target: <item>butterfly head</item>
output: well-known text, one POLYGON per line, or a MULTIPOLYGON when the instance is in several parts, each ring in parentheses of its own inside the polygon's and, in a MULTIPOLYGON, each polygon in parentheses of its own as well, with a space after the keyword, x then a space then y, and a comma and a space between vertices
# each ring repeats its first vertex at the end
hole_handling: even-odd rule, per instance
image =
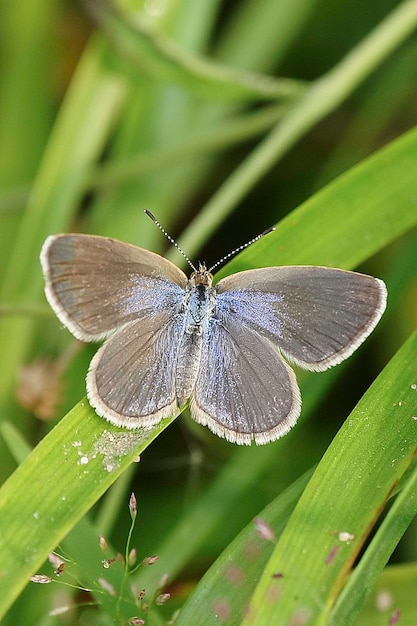
POLYGON ((212 287, 213 276, 211 272, 207 270, 205 263, 199 262, 198 269, 191 274, 190 278, 190 282, 192 286, 203 285, 207 287, 212 287))

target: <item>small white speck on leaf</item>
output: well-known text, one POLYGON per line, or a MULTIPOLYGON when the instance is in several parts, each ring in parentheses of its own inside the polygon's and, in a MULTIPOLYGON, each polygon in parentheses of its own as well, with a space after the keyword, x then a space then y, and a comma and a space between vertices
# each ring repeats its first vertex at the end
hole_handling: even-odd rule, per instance
POLYGON ((144 440, 146 435, 146 430, 124 431, 113 433, 105 429, 95 443, 93 452, 95 457, 99 454, 103 455, 103 467, 108 473, 118 469, 120 465, 120 461, 122 457, 132 453, 140 444, 144 440))

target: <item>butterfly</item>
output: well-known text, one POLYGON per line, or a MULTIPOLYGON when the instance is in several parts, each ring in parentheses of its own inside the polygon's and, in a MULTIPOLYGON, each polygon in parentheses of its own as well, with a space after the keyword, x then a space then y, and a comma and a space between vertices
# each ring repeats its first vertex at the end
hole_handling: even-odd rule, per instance
MULTIPOLYGON (((237 444, 264 444, 282 437, 295 425, 301 410, 300 392, 294 372, 287 361, 307 370, 321 371, 339 363, 351 355, 376 326, 386 307, 387 290, 382 280, 364 274, 321 266, 287 266, 253 269, 233 274, 214 284, 212 270, 200 262, 189 278, 173 263, 153 252, 110 238, 79 234, 61 234, 46 238, 41 254, 47 300, 60 320, 76 338, 86 342, 105 341, 91 361, 86 381, 88 401, 99 415, 119 426, 130 428, 151 427, 189 403, 191 416, 217 435, 237 444)), ((147 212, 165 233, 151 213, 147 212)))

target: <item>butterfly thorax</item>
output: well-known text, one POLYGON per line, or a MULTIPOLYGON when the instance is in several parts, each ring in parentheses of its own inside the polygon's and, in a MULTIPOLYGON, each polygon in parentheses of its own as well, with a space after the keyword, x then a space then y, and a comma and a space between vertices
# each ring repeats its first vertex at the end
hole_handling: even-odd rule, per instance
POLYGON ((178 354, 176 370, 176 390, 179 406, 183 405, 190 396, 195 385, 200 363, 203 337, 207 334, 208 326, 215 308, 215 288, 211 287, 213 277, 207 270, 205 266, 200 264, 198 272, 193 272, 187 284, 182 304, 183 324, 183 332, 178 354))
POLYGON ((198 271, 193 272, 188 282, 183 303, 183 310, 185 314, 185 332, 190 335, 201 335, 213 312, 215 304, 215 290, 212 286, 213 275, 207 270, 205 265, 200 263, 198 271))

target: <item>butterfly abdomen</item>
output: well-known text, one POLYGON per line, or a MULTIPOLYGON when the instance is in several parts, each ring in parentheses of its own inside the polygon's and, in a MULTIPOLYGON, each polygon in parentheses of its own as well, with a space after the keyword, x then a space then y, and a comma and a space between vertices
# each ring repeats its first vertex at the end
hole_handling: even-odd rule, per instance
POLYGON ((175 384, 178 406, 183 406, 190 397, 195 385, 200 364, 202 344, 202 335, 197 332, 186 333, 183 336, 179 349, 175 377, 175 384))

